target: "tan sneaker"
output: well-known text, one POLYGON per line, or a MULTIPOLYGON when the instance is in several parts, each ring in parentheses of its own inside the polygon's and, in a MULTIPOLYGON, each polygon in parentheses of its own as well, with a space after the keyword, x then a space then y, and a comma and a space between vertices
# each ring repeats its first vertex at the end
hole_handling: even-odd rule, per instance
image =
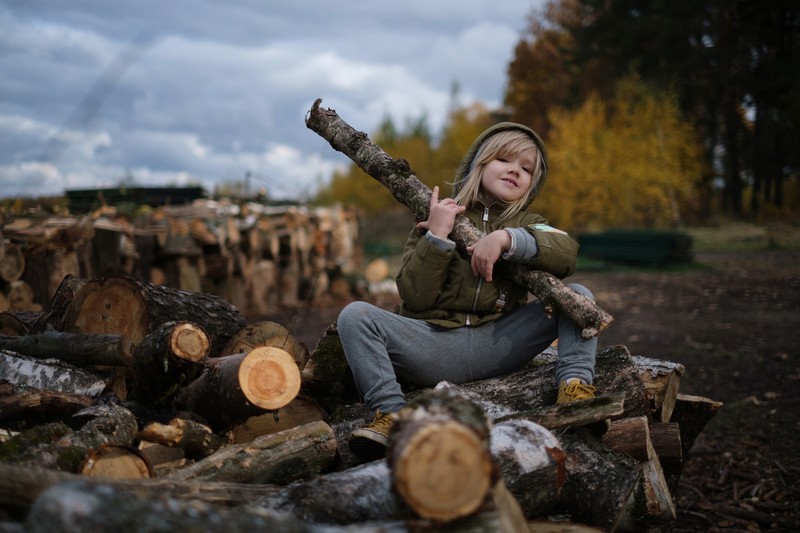
POLYGON ((596 388, 594 386, 587 384, 578 378, 573 378, 560 382, 558 391, 557 404, 567 403, 579 400, 590 399, 595 397, 596 388))
POLYGON ((368 457, 380 457, 385 455, 390 430, 397 416, 397 413, 383 413, 379 410, 377 410, 373 421, 368 425, 355 430, 351 434, 349 440, 349 446, 351 450, 358 455, 368 457))

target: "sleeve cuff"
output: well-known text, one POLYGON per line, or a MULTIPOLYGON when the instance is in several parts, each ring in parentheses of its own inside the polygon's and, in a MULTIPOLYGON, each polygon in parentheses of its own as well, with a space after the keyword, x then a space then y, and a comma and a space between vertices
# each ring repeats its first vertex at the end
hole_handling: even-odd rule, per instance
POLYGON ((442 238, 434 235, 429 231, 425 233, 425 237, 433 246, 442 251, 447 252, 454 250, 456 246, 455 242, 451 240, 446 238, 442 238))
POLYGON ((525 262, 530 261, 538 255, 538 246, 535 237, 523 228, 505 228, 505 230, 511 237, 512 244, 508 251, 502 254, 503 259, 515 262, 525 262))

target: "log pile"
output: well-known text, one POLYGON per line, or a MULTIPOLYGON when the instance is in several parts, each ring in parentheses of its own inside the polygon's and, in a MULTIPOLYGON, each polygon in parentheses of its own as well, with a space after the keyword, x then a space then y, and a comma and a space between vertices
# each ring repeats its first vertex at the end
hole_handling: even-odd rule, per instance
POLYGON ((253 202, 236 205, 229 202, 198 200, 190 205, 141 208, 133 214, 125 214, 115 206, 105 206, 86 216, 21 216, 5 221, 0 238, 0 311, 39 311, 50 301, 65 275, 89 279, 120 273, 172 288, 208 293, 222 297, 248 315, 266 315, 281 309, 297 307, 307 298, 319 300, 349 293, 349 286, 341 287, 346 277, 360 267, 357 217, 354 210, 340 207, 269 206, 253 202))
MULTIPOLYGON (((0 526, 13 531, 106 530, 133 525, 139 530, 400 531, 668 531, 676 519, 673 495, 689 448, 721 404, 710 399, 679 394, 683 365, 631 355, 623 345, 597 353, 597 398, 555 406, 554 350, 538 354, 529 366, 505 376, 458 385, 444 382, 431 389, 405 388, 407 403, 392 428, 385 459, 360 458, 347 444, 349 433, 374 417, 356 395, 334 323, 312 351, 292 338, 285 326, 269 322, 248 324, 235 304, 215 293, 185 290, 126 273, 87 278, 64 272, 44 309, 11 312, 0 341, 0 506, 0 526)), ((151 236, 175 255, 176 279, 197 280, 187 266, 203 246, 217 247, 218 261, 210 271, 224 274, 248 264, 229 245, 242 240, 228 218, 216 227, 178 217, 166 219, 151 236)), ((367 162, 367 169, 387 181, 416 213, 430 195, 404 165, 384 159, 365 139, 316 103, 307 123, 330 136, 331 145, 367 162)), ((576 298, 549 274, 522 271, 510 274, 554 309, 576 319, 587 337, 601 333, 614 320, 590 300, 576 298)), ((259 241, 258 235, 275 235, 273 227, 249 235, 247 249, 281 255, 284 240, 259 241)), ((321 257, 309 252, 308 258, 280 265, 284 272, 297 272, 321 257)), ((461 222, 457 238, 461 247, 480 237, 461 222)), ((111 238, 110 253, 132 258, 111 238)), ((223 293, 235 301, 237 291, 223 293)))
POLYGON ((315 357, 344 357, 332 326, 311 353, 278 323, 247 323, 233 306, 215 296, 166 288, 124 275, 94 279, 65 278, 50 303, 31 322, 28 334, 0 336, 0 479, 0 516, 33 530, 48 526, 94 530, 107 530, 124 520, 153 520, 179 527, 197 527, 199 515, 211 523, 305 531, 436 530, 444 524, 456 531, 476 529, 510 531, 548 527, 619 531, 667 529, 676 518, 673 495, 687 451, 720 404, 711 400, 679 394, 682 365, 631 355, 623 345, 599 352, 596 384, 602 393, 595 399, 556 407, 552 349, 538 355, 530 366, 506 376, 459 385, 441 383, 433 389, 407 389, 408 405, 393 428, 386 459, 359 458, 346 446, 348 433, 373 417, 356 397, 331 395, 330 390, 348 391, 335 373, 321 376, 315 357), (64 506, 70 501, 96 502, 78 512, 64 506))

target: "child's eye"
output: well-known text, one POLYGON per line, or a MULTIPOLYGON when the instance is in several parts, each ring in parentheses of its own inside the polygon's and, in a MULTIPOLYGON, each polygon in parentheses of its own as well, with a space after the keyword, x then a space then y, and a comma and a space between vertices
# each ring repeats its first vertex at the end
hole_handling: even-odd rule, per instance
POLYGON ((504 157, 497 157, 496 159, 501 162, 508 162, 508 159, 504 157))

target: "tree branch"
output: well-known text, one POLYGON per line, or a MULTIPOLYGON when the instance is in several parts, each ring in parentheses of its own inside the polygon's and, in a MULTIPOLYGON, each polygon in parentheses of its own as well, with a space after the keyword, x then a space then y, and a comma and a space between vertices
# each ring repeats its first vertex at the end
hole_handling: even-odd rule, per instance
MULTIPOLYGON (((346 155, 370 176, 386 187, 397 200, 411 210, 418 221, 428 219, 431 190, 418 179, 406 161, 393 159, 370 140, 367 134, 354 129, 339 117, 334 110, 321 108, 321 99, 316 99, 306 118, 306 126, 329 142, 334 149, 346 155)), ((604 311, 592 300, 569 289, 560 280, 546 272, 528 269, 520 265, 509 263, 508 271, 512 280, 525 287, 540 300, 548 311, 556 311, 572 319, 583 329, 582 334, 583 338, 590 338, 604 331, 613 321, 613 317, 604 311)), ((458 215, 451 236, 459 248, 464 249, 484 236, 464 215, 458 215)))

